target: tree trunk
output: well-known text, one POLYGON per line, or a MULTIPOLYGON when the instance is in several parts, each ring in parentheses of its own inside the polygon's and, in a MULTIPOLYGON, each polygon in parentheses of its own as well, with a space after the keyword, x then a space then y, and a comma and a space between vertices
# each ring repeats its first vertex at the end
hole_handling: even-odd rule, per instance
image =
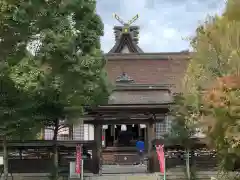
POLYGON ((55 121, 54 133, 53 138, 54 143, 53 152, 54 156, 53 159, 54 163, 53 161, 53 180, 57 180, 58 178, 58 153, 57 138, 59 126, 59 121, 58 119, 56 120, 55 121))
POLYGON ((191 179, 190 168, 190 161, 189 156, 190 156, 188 147, 186 150, 185 148, 185 154, 186 158, 185 156, 186 162, 186 169, 187 179, 190 180, 191 179))
POLYGON ((7 180, 8 178, 8 155, 7 144, 7 140, 5 134, 3 137, 3 145, 2 143, 3 149, 3 159, 4 169, 4 173, 3 180, 7 180))

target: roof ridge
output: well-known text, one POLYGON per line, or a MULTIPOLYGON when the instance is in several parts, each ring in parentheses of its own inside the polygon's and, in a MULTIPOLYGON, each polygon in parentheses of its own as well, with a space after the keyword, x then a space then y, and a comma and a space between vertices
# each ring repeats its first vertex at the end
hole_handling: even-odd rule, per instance
POLYGON ((108 53, 115 53, 119 54, 119 53, 123 54, 125 53, 121 53, 121 51, 124 47, 126 44, 128 48, 131 52, 126 54, 137 53, 143 53, 142 49, 134 42, 130 34, 128 33, 123 33, 118 41, 116 41, 115 45, 113 47, 108 53))

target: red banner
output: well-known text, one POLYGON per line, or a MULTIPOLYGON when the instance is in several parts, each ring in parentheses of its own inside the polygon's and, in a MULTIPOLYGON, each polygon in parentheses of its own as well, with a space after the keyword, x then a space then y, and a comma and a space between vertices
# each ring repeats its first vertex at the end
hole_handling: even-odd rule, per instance
POLYGON ((164 173, 165 169, 165 161, 164 150, 164 146, 162 145, 158 145, 157 147, 156 145, 156 150, 157 154, 160 167, 160 172, 163 173, 164 173))
POLYGON ((82 146, 78 145, 76 147, 76 155, 75 168, 75 172, 78 174, 82 173, 81 172, 81 164, 82 156, 81 147, 82 146))

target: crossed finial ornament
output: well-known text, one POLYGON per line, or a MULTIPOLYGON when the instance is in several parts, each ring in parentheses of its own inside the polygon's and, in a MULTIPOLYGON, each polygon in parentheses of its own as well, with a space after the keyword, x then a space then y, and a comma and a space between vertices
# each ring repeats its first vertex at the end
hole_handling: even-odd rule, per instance
POLYGON ((138 14, 133 17, 132 19, 127 22, 125 22, 115 13, 114 12, 113 16, 115 19, 123 25, 125 26, 129 26, 133 24, 139 17, 139 15, 138 14))

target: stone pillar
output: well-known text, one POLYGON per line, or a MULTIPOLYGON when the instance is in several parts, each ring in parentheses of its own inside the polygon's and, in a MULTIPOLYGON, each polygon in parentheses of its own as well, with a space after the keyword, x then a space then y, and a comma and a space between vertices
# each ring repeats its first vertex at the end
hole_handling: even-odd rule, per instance
POLYGON ((155 137, 154 128, 154 123, 151 121, 147 123, 147 140, 146 142, 147 148, 146 148, 148 156, 148 170, 150 173, 153 172, 153 164, 152 149, 153 149, 152 146, 152 141, 153 141, 155 137))
POLYGON ((94 150, 93 148, 92 157, 93 163, 94 169, 93 167, 94 171, 93 174, 98 174, 100 170, 100 166, 101 154, 101 146, 102 148, 101 144, 102 132, 102 128, 101 124, 95 124, 94 127, 94 141, 96 142, 96 146, 94 150))

